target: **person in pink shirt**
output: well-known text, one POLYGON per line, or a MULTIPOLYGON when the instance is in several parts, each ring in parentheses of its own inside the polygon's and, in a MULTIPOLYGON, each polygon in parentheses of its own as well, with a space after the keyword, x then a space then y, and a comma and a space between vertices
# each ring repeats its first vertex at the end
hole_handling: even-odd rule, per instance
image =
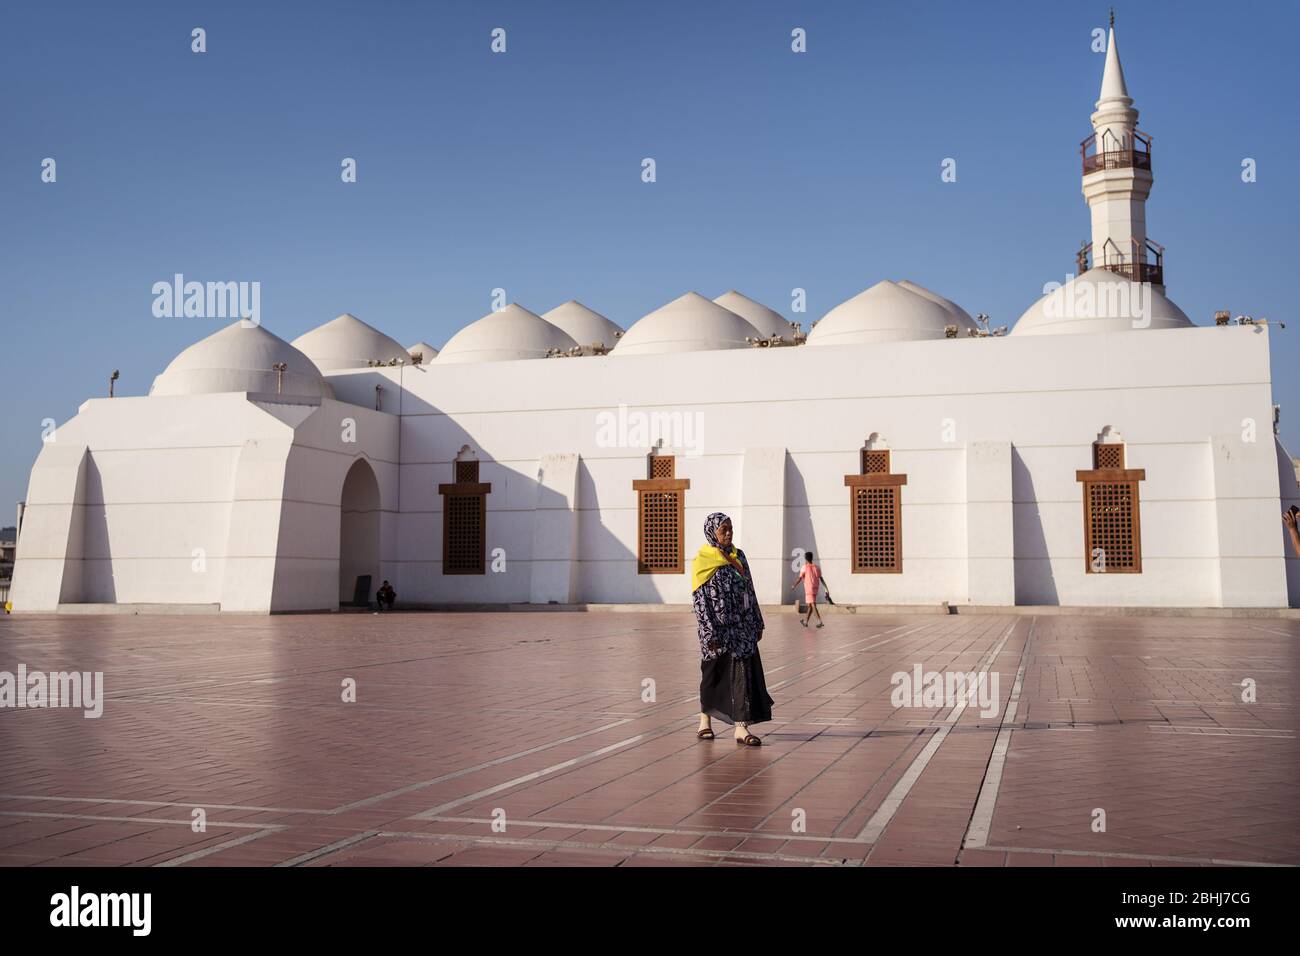
POLYGON ((807 627, 813 615, 816 614, 818 621, 817 627, 822 628, 824 623, 816 606, 817 597, 823 577, 821 570, 813 561, 813 552, 805 552, 803 566, 793 586, 792 590, 802 582, 804 586, 805 596, 805 601, 808 606, 808 616, 801 620, 801 625, 807 627))

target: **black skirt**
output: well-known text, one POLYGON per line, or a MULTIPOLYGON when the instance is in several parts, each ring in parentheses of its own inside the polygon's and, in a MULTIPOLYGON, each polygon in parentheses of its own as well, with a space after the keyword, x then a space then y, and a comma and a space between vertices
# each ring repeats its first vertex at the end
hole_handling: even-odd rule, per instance
POLYGON ((771 720, 773 702, 767 691, 760 656, 756 647, 754 653, 743 659, 735 659, 727 652, 713 659, 701 661, 702 677, 700 691, 700 712, 732 724, 740 723, 753 724, 771 720))

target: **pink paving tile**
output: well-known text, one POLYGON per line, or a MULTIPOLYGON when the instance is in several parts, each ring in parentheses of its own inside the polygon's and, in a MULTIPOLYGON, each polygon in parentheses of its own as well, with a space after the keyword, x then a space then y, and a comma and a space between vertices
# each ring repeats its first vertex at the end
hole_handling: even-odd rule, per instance
POLYGON ((195 865, 270 865, 341 844, 305 865, 748 865, 775 860, 702 855, 704 850, 902 865, 1146 866, 1104 853, 1300 864, 1300 811, 1292 786, 1300 771, 1296 693, 1268 705, 1243 705, 1225 675, 1268 666, 1279 686, 1295 688, 1297 622, 1279 619, 1266 628, 1224 628, 1222 621, 1182 618, 952 616, 934 619, 843 617, 814 643, 787 616, 772 619, 763 647, 778 720, 758 728, 766 746, 739 750, 725 738, 703 745, 692 736, 698 663, 692 617, 680 612, 529 615, 529 644, 519 644, 519 614, 394 614, 358 640, 351 616, 239 618, 0 617, 0 641, 17 656, 35 659, 52 646, 76 647, 79 668, 104 670, 123 697, 96 722, 9 715, 0 781, 0 818, 0 864, 26 865, 58 860, 140 866, 211 848, 195 865), (994 806, 988 842, 1005 850, 960 850, 987 771, 999 723, 966 712, 904 796, 875 845, 788 839, 796 807, 806 813, 807 835, 856 837, 931 739, 942 711, 891 707, 888 677, 895 669, 972 667, 1013 622, 1017 626, 996 662, 1006 699, 1033 623, 1015 729, 994 806), (335 704, 339 678, 365 668, 365 704, 335 704), (491 844, 487 818, 505 808, 510 838, 536 840, 538 848, 491 844), (376 831, 463 834, 477 842, 370 836, 376 831), (284 827, 239 847, 221 845, 253 832, 224 822, 284 827), (897 624, 925 626, 873 650, 862 649, 897 624), (195 805, 208 809, 209 832, 194 835, 186 824, 195 805), (643 674, 656 674, 658 704, 639 700, 643 674), (419 819, 434 807, 442 816, 481 818, 477 824, 419 819), (1251 728, 1291 731, 1291 741, 1245 734, 1251 728), (598 825, 691 830, 665 833, 596 829, 598 825), (1094 808, 1107 810, 1107 833, 1090 829, 1094 808))
POLYGON ((1006 865, 1007 852, 978 849, 962 850, 959 856, 958 865, 962 866, 983 867, 1002 867, 1006 865))

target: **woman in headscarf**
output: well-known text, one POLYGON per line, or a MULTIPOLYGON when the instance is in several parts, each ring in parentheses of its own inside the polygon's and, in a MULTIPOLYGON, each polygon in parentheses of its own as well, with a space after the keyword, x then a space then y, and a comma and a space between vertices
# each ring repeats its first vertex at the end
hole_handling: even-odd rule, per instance
POLYGON ((772 700, 767 692, 758 647, 764 626, 746 556, 732 545, 733 528, 730 518, 721 512, 710 514, 704 524, 705 545, 701 547, 692 564, 693 606, 697 620, 702 662, 700 725, 696 737, 712 740, 711 716, 735 725, 736 743, 758 747, 762 740, 749 732, 749 724, 771 720, 772 700))

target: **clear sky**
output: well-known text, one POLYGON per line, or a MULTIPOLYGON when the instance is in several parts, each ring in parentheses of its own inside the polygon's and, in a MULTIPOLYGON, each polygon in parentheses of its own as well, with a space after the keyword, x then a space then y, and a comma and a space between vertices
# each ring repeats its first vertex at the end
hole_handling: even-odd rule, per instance
MULTIPOLYGON (((347 310, 407 344, 422 338, 440 347, 455 330, 490 311, 493 288, 538 313, 574 297, 624 325, 690 289, 712 297, 734 287, 805 323, 882 278, 909 278, 1008 325, 1053 281, 1064 281, 1090 225, 1080 190, 1079 153, 1104 66, 1090 35, 1107 20, 1105 3, 835 2, 418 2, 414 1, 6 3, 0 13, 0 237, 5 405, 0 421, 0 524, 8 524, 40 445, 43 418, 67 421, 85 398, 105 395, 110 371, 120 369, 119 394, 142 394, 175 353, 225 324, 221 319, 154 318, 152 285, 179 273, 199 281, 260 281, 262 324, 287 340, 347 310), (791 315, 791 289, 807 289, 808 315, 791 315), (793 28, 807 29, 807 54, 790 51, 793 28), (206 29, 207 53, 191 52, 192 28, 206 29), (341 182, 343 158, 357 160, 358 182, 341 182), (40 181, 45 157, 57 160, 57 183, 40 181), (943 159, 957 160, 957 182, 940 181, 943 159), (656 160, 657 183, 641 182, 641 161, 656 160), (492 53, 490 32, 506 29, 506 53, 492 53)), ((1146 212, 1150 236, 1165 245, 1168 293, 1197 323, 1209 323, 1216 308, 1289 322, 1296 297, 1300 70, 1294 48, 1300 20, 1297 3, 1129 2, 1115 11, 1124 69, 1144 127, 1154 138, 1155 187, 1146 212), (1243 158, 1256 159, 1258 182, 1242 183, 1243 158)), ((1272 337, 1274 386, 1288 448, 1300 455, 1300 320, 1272 337)))

